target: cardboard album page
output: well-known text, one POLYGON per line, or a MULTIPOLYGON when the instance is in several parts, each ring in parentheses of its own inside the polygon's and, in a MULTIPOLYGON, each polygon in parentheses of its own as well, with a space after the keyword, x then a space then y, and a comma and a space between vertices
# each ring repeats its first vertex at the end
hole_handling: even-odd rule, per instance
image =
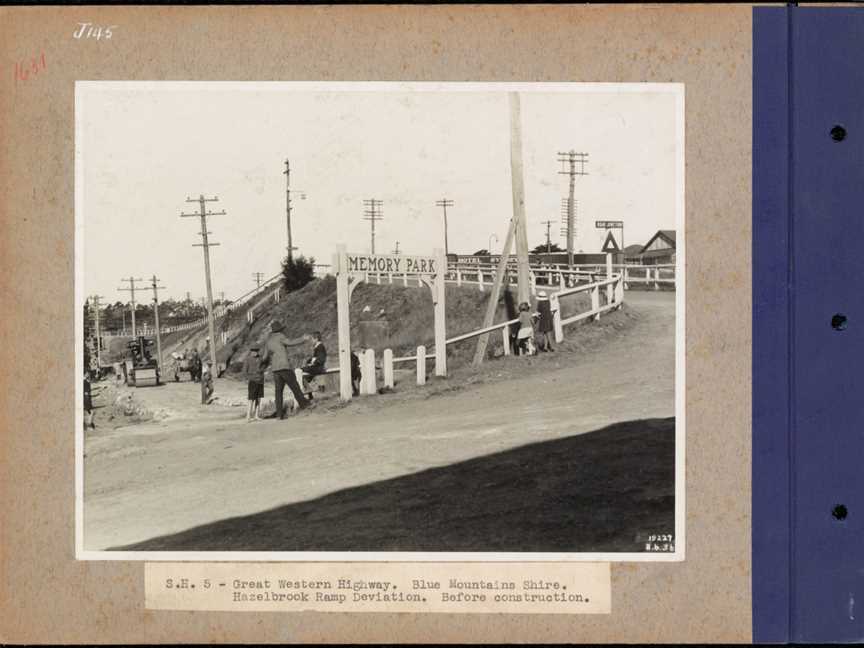
POLYGON ((3 300, 0 483, 0 640, 10 643, 399 642, 746 642, 751 640, 751 144, 753 8, 746 6, 443 6, 128 7, 24 7, 0 9, 0 257, 3 300))

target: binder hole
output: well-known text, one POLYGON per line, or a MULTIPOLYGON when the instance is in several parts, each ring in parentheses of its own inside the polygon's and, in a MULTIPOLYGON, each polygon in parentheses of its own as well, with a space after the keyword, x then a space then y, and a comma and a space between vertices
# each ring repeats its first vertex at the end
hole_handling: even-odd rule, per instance
POLYGON ((832 511, 832 515, 836 520, 840 521, 845 520, 848 514, 848 511, 845 505, 840 504, 834 507, 832 511))
POLYGON ((847 317, 843 314, 838 313, 833 316, 831 320, 831 325, 835 330, 842 331, 847 328, 847 317))
POLYGON ((844 140, 846 136, 846 132, 845 128, 839 125, 836 125, 831 129, 830 134, 833 140, 837 142, 844 140))

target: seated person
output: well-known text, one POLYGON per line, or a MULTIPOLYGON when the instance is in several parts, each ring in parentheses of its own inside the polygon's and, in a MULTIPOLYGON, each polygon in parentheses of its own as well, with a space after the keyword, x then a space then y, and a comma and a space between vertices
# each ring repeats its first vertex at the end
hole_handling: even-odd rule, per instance
POLYGON ((326 372, 326 362, 327 354, 326 349, 322 341, 320 332, 316 331, 313 335, 313 353, 312 357, 308 359, 302 369, 305 378, 310 379, 322 374, 326 372))

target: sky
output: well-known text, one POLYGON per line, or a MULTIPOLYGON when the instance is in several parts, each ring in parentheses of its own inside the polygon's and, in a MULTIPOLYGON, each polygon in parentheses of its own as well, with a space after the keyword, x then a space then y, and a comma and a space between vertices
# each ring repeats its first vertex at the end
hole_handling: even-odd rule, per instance
MULTIPOLYGON (((401 253, 423 255, 444 247, 443 215, 434 202, 446 197, 456 204, 448 209, 449 251, 467 255, 492 244, 493 254, 501 251, 512 214, 509 87, 498 84, 343 84, 126 82, 89 82, 78 85, 76 105, 76 234, 81 237, 79 268, 85 295, 99 294, 108 302, 129 300, 122 278, 158 276, 164 288, 159 298, 201 298, 205 293, 204 268, 199 218, 180 218, 180 213, 198 211, 197 196, 219 197, 208 209, 227 212, 207 219, 211 240, 220 244, 210 250, 214 297, 236 298, 254 287, 253 273, 277 274, 287 246, 285 160, 291 164, 292 230, 296 252, 328 265, 339 243, 356 253, 370 252, 370 222, 363 220, 364 199, 383 200, 383 220, 376 223, 376 253, 392 253, 397 242, 401 253)), ((519 85, 528 242, 531 247, 546 242, 545 220, 552 219, 552 240, 563 247, 561 204, 569 189, 557 153, 569 150, 588 153, 587 176, 577 177, 575 191, 577 206, 576 251, 599 252, 607 233, 594 227, 595 220, 624 220, 624 244, 644 243, 659 229, 674 229, 683 190, 679 154, 683 146, 683 125, 676 106, 681 86, 658 85, 523 84, 519 85)))

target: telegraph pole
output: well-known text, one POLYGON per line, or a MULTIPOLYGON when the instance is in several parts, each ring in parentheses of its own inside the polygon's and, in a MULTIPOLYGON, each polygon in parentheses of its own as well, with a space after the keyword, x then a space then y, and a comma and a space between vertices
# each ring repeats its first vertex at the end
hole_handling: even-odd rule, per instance
POLYGON ((362 201, 365 207, 364 212, 364 220, 370 221, 371 227, 371 254, 375 254, 375 222, 383 219, 383 214, 382 209, 383 201, 376 199, 369 199, 362 201))
POLYGON ((393 254, 397 255, 400 254, 399 245, 399 241, 396 241, 395 248, 393 252, 393 254))
POLYGON ((256 272, 252 274, 253 279, 256 281, 257 290, 260 291, 261 284, 263 277, 264 276, 262 272, 256 272))
POLYGON ((568 266, 573 267, 575 219, 575 177, 587 175, 585 168, 585 164, 587 163, 588 153, 581 152, 577 153, 573 149, 568 152, 558 152, 558 160, 562 163, 563 169, 558 174, 569 175, 569 196, 567 204, 567 233, 566 237, 568 260, 568 266), (576 166, 577 162, 581 166, 577 172, 576 166))
POLYGON ((546 220, 541 223, 546 225, 547 252, 547 253, 551 252, 551 241, 550 232, 551 224, 552 224, 558 221, 550 220, 546 220))
POLYGON ((452 207, 454 205, 454 201, 447 198, 436 201, 436 206, 443 207, 444 225, 445 251, 445 256, 449 254, 448 235, 447 210, 448 207, 452 207))
POLYGON ((159 312, 158 289, 163 289, 166 287, 157 285, 159 281, 155 274, 151 278, 151 287, 153 291, 153 303, 156 335, 158 362, 160 372, 163 372, 163 361, 161 341, 161 332, 159 320, 159 312))
MULTIPOLYGON (((126 291, 131 293, 131 311, 132 333, 133 338, 137 337, 136 328, 135 310, 136 306, 135 295, 135 282, 144 280, 140 278, 129 277, 120 281, 129 282, 130 287, 118 288, 118 291, 126 291)), ((124 327, 125 329, 125 322, 124 327)))
POLYGON ((209 247, 221 245, 217 243, 209 242, 207 226, 207 216, 226 215, 226 211, 215 212, 207 211, 205 203, 218 201, 218 197, 208 198, 200 194, 198 199, 187 198, 186 202, 199 204, 200 213, 181 213, 180 217, 200 217, 202 242, 192 246, 203 247, 207 298, 206 306, 208 313, 208 324, 210 355, 214 370, 216 370, 216 349, 215 326, 213 307, 211 276, 209 252, 209 247))

